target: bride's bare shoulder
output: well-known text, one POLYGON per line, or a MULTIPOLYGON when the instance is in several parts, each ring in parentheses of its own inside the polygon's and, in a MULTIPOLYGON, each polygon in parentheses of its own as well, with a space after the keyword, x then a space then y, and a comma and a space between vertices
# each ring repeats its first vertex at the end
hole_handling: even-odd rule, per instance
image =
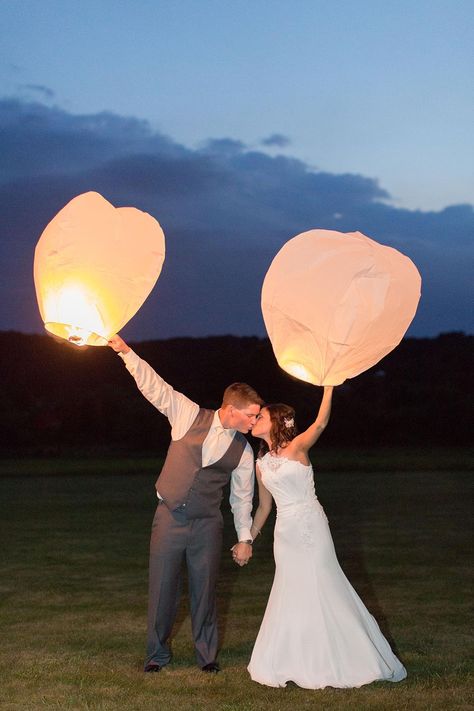
POLYGON ((298 447, 291 442, 285 447, 280 450, 279 454, 284 457, 291 461, 296 461, 306 466, 310 464, 307 452, 298 447))

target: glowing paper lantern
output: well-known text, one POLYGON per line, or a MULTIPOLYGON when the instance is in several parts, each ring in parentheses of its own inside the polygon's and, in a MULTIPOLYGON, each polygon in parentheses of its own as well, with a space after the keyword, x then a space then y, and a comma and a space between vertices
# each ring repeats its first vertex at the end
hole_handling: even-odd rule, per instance
POLYGON ((282 369, 300 379, 318 385, 336 385, 368 369, 394 348, 400 342, 415 314, 420 295, 421 279, 417 269, 410 259, 393 248, 380 244, 358 232, 346 234, 328 230, 310 230, 288 241, 275 257, 266 275, 262 290, 262 310, 265 323, 278 363, 282 369))
POLYGON ((46 328, 50 333, 80 345, 106 345, 109 338, 116 333, 133 317, 150 293, 160 274, 165 254, 164 234, 158 222, 148 214, 134 208, 116 208, 96 192, 88 192, 73 199, 56 215, 43 232, 36 247, 34 261, 34 280, 40 313, 46 328))

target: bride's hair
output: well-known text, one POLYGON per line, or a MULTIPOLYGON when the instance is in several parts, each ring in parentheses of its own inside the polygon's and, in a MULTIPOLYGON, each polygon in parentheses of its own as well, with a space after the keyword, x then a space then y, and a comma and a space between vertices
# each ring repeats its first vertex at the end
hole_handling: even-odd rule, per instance
MULTIPOLYGON (((280 448, 284 448, 298 433, 295 423, 295 410, 286 404, 278 403, 263 406, 269 412, 271 423, 271 430, 270 434, 271 444, 270 451, 276 451, 280 448)), ((257 457, 261 457, 270 450, 266 442, 262 439, 257 457)))

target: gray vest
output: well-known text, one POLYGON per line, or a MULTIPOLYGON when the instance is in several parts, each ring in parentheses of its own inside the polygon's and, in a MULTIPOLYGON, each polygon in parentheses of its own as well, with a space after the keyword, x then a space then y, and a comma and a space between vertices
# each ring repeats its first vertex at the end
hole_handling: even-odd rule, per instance
POLYGON ((188 432, 179 440, 171 441, 165 462, 156 483, 156 488, 168 508, 173 511, 184 504, 187 518, 193 519, 215 516, 219 511, 225 485, 229 482, 231 473, 238 465, 244 451, 247 441, 243 434, 237 432, 227 450, 219 460, 207 466, 202 467, 202 445, 208 433, 214 417, 214 411, 210 410, 200 409, 188 432))

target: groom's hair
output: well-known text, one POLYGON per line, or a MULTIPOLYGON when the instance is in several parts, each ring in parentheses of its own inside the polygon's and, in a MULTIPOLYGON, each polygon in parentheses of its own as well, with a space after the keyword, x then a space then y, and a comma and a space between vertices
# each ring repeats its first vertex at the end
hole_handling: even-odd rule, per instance
POLYGON ((242 409, 252 404, 263 405, 263 400, 253 388, 247 384, 237 382, 228 386, 224 392, 223 396, 222 407, 229 405, 232 405, 238 409, 242 409))

